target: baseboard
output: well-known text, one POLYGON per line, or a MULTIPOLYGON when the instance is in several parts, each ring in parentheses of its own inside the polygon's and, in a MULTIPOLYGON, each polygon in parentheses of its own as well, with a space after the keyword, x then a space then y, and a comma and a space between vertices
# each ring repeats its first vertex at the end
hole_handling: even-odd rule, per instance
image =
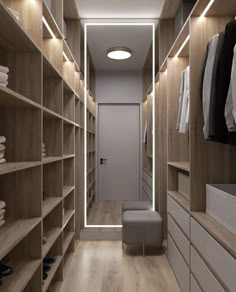
POLYGON ((122 233, 121 228, 85 228, 81 230, 80 235, 80 240, 83 241, 118 241, 122 240, 122 233))

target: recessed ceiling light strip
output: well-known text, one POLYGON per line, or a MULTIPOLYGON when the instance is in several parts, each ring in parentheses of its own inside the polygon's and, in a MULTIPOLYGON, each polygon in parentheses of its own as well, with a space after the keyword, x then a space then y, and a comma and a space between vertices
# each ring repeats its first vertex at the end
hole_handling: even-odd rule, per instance
POLYGON ((202 17, 204 17, 207 13, 214 2, 216 0, 211 0, 207 6, 206 7, 201 16, 202 17))
POLYGON ((185 46, 188 42, 190 40, 190 36, 189 34, 185 40, 176 54, 175 57, 179 57, 180 54, 183 50, 185 46))

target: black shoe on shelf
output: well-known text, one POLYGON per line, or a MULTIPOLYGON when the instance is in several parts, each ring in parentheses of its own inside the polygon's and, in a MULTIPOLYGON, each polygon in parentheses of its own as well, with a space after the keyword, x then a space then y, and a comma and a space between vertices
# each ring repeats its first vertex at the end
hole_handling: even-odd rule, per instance
POLYGON ((43 263, 43 271, 46 272, 50 271, 51 267, 52 266, 46 263, 43 263))
POLYGON ((48 275, 45 271, 43 274, 43 280, 46 280, 48 276, 48 275))
POLYGON ((46 256, 43 261, 43 263, 49 264, 49 265, 54 263, 56 260, 56 258, 52 256, 46 256))
POLYGON ((0 263, 0 277, 3 277, 11 275, 13 272, 13 268, 4 264, 1 262, 0 263))

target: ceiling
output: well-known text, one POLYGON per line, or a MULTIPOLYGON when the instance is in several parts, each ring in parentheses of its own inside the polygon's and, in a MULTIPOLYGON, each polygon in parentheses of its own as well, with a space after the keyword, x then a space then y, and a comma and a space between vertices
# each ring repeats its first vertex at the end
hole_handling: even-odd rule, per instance
POLYGON ((138 19, 142 19, 159 18, 161 13, 162 8, 165 0, 76 0, 80 18, 92 18, 101 19, 110 18, 108 19, 117 18, 115 19, 121 18, 134 19, 134 18, 138 19))
POLYGON ((95 66, 95 70, 100 71, 133 71, 142 70, 147 54, 152 42, 152 26, 88 26, 88 44, 91 55, 95 66), (118 46, 122 46, 130 48, 132 51, 132 56, 130 59, 121 61, 112 60, 107 57, 107 50, 111 48, 118 46))

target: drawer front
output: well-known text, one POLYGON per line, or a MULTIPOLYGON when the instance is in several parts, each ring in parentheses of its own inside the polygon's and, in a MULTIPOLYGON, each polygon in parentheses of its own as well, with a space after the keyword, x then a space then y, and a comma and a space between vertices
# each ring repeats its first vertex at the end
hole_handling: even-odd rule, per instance
POLYGON ((206 291, 223 292, 225 291, 218 281, 214 276, 210 270, 208 268, 204 262, 193 247, 191 247, 191 269, 194 275, 205 292, 206 291))
POLYGON ((191 292, 202 292, 196 281, 193 276, 192 274, 191 276, 191 292))
POLYGON ((203 228, 192 218, 191 221, 191 236, 193 244, 199 250, 201 254, 209 264, 219 277, 222 281, 228 288, 231 291, 235 291, 236 283, 236 261, 217 241, 203 228))
POLYGON ((152 188, 151 190, 145 182, 144 180, 143 183, 143 188, 150 201, 152 201, 152 188))
POLYGON ((180 253, 179 252, 174 242, 168 234, 168 258, 175 274, 179 284, 183 292, 189 292, 190 280, 190 274, 189 269, 180 253))
POLYGON ((181 252, 187 263, 189 263, 190 253, 190 243, 181 230, 176 224, 172 218, 168 214, 168 231, 171 235, 174 240, 174 241, 181 252))
POLYGON ((190 230, 190 216, 177 202, 168 195, 167 207, 168 213, 172 215, 172 216, 184 232, 187 236, 189 236, 190 230))
POLYGON ((144 171, 143 174, 143 179, 149 187, 150 188, 152 189, 152 177, 150 176, 144 171))

